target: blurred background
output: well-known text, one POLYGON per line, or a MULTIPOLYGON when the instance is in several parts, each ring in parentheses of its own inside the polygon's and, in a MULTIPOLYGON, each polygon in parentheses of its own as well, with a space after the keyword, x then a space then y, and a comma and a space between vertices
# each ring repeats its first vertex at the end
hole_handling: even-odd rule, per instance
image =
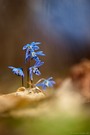
MULTIPOLYGON (((46 55, 46 57, 41 58, 45 63, 41 70, 42 74, 41 77, 36 77, 35 81, 42 77, 48 77, 53 75, 54 79, 61 78, 67 76, 70 68, 73 64, 78 63, 82 59, 86 58, 90 58, 90 0, 0 0, 0 93, 5 93, 12 92, 16 91, 17 88, 21 86, 21 81, 20 77, 14 75, 7 66, 23 67, 26 75, 24 57, 25 53, 21 48, 26 44, 35 41, 39 41, 43 43, 40 46, 41 50, 43 50, 46 55)), ((59 118, 53 119, 48 119, 48 117, 44 117, 44 113, 42 118, 35 118, 31 117, 30 119, 26 118, 22 118, 18 119, 9 117, 2 118, 0 117, 0 135, 37 135, 61 135, 59 134, 66 135, 75 135, 75 134, 79 135, 83 134, 84 135, 90 135, 90 118, 86 116, 83 117, 81 116, 77 118, 73 118, 67 117, 66 119, 66 114, 61 115, 59 118)), ((0 116, 5 116, 1 113, 0 116)), ((26 76, 25 79, 26 81, 26 76)))
POLYGON ((4 93, 7 93, 7 91, 13 91, 11 87, 11 85, 17 84, 17 86, 15 85, 15 89, 19 87, 21 82, 20 78, 12 74, 8 67, 9 66, 11 65, 17 67, 23 67, 25 71, 24 56, 25 52, 21 50, 24 45, 33 41, 38 41, 42 42, 42 46, 40 44, 41 50, 43 50, 46 55, 46 57, 41 59, 46 62, 42 68, 41 67, 42 77, 44 76, 47 77, 52 76, 55 78, 61 77, 67 75, 69 67, 75 63, 79 62, 82 58, 90 58, 90 13, 89 15, 90 9, 90 1, 88 0, 68 0, 70 1, 64 0, 10 0, 0 0, 0 64, 0 91, 4 93))

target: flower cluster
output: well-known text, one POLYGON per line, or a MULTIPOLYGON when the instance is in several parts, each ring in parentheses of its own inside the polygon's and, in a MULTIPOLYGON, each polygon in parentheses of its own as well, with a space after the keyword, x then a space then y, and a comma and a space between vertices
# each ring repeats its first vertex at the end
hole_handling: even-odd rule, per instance
MULTIPOLYGON (((38 76, 42 74, 41 73, 39 69, 44 63, 45 62, 42 62, 39 58, 39 56, 44 56, 46 55, 42 52, 44 51, 37 51, 40 49, 38 45, 42 44, 39 42, 32 42, 28 44, 27 43, 24 47, 23 45, 23 50, 25 50, 25 62, 27 62, 33 60, 35 61, 35 64, 32 66, 29 65, 28 69, 28 73, 27 78, 30 78, 31 84, 33 81, 33 74, 38 75, 38 76)), ((41 86, 43 90, 47 88, 48 87, 54 87, 52 86, 56 83, 54 82, 52 77, 51 77, 47 79, 40 79, 39 83, 36 83, 35 87, 39 86, 37 87, 41 86)), ((10 66, 8 67, 13 70, 12 71, 12 72, 17 75, 22 77, 22 81, 24 77, 23 69, 21 68, 17 68, 10 66)))
POLYGON ((38 45, 42 43, 39 42, 33 42, 30 44, 26 44, 23 48, 23 50, 26 50, 25 59, 25 61, 28 61, 30 58, 35 60, 36 62, 39 61, 38 54, 40 56, 44 56, 46 55, 42 52, 44 51, 40 51, 34 52, 37 50, 39 50, 39 46, 38 45))
POLYGON ((26 52, 25 58, 25 62, 29 60, 30 58, 35 60, 36 62, 40 60, 39 59, 38 54, 40 56, 44 56, 46 55, 42 52, 44 51, 38 51, 36 52, 32 49, 27 49, 26 52))

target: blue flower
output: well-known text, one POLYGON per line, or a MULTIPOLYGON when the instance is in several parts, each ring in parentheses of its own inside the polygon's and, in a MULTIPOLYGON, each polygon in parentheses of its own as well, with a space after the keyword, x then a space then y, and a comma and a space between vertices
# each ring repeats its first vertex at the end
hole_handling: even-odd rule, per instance
POLYGON ((37 50, 40 48, 36 45, 42 44, 39 42, 33 42, 29 44, 25 44, 27 45, 23 46, 23 50, 29 49, 32 50, 30 49, 37 50))
POLYGON ((26 61, 31 58, 32 60, 33 58, 36 62, 39 61, 38 54, 40 56, 44 56, 46 55, 42 52, 44 51, 39 51, 35 52, 32 48, 32 50, 27 49, 26 52, 25 61, 26 61))
POLYGON ((10 66, 8 68, 12 69, 12 72, 17 75, 20 76, 24 77, 23 69, 21 68, 17 68, 10 66))
POLYGON ((29 72, 31 80, 33 80, 33 73, 39 76, 40 74, 41 76, 41 72, 39 71, 39 67, 43 65, 44 63, 45 62, 41 62, 40 60, 36 62, 35 65, 29 68, 29 72))
POLYGON ((54 82, 52 77, 51 77, 47 79, 46 79, 40 83, 36 84, 36 86, 41 86, 44 91, 47 87, 53 87, 54 83, 55 85, 55 80, 54 82))

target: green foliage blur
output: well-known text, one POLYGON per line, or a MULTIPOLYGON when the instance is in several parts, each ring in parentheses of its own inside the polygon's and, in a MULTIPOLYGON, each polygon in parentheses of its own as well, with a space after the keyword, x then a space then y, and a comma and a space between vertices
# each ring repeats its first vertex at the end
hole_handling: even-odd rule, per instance
POLYGON ((90 118, 84 116, 83 118, 83 116, 71 117, 64 117, 66 116, 60 117, 62 116, 50 118, 45 116, 46 117, 42 116, 44 117, 34 117, 24 118, 26 117, 20 118, 14 118, 10 117, 4 118, 0 118, 0 135, 90 135, 90 118))

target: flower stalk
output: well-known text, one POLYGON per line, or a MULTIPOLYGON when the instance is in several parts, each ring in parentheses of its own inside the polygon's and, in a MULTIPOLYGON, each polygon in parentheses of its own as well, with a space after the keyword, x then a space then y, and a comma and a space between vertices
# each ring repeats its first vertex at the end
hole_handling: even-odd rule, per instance
POLYGON ((24 85, 24 77, 22 75, 22 88, 24 85))
POLYGON ((30 84, 28 83, 30 80, 29 73, 29 69, 27 67, 27 88, 31 87, 30 86, 30 84))

